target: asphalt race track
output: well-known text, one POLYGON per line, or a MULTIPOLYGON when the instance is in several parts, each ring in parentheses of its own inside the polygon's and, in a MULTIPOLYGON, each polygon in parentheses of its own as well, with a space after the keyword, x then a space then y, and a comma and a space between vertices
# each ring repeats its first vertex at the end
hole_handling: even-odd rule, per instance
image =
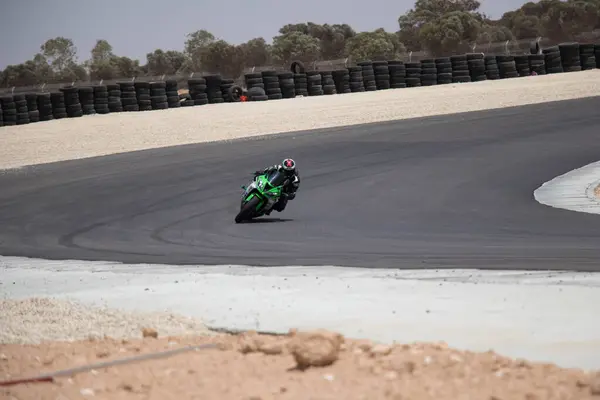
POLYGON ((600 270, 600 216, 542 206, 533 199, 533 191, 546 180, 600 159, 600 97, 498 110, 273 136, 264 139, 184 146, 44 165, 0 175, 0 255, 55 259, 108 260, 130 263, 284 265, 331 265, 400 268, 480 268, 600 270), (253 223, 235 224, 242 184, 246 184, 252 172, 289 156, 297 160, 302 180, 300 191, 285 211, 253 223))

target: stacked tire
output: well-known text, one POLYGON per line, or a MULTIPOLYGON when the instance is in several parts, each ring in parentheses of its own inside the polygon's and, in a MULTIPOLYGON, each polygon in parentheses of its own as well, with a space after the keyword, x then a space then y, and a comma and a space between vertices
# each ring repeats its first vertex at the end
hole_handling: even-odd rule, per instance
POLYGON ((220 87, 221 91, 224 101, 225 102, 229 103, 230 102, 234 102, 234 99, 231 92, 231 89, 234 85, 234 80, 232 79, 223 79, 222 78, 220 87))
POLYGON ((529 56, 527 55, 515 55, 514 58, 516 70, 519 76, 521 77, 530 76, 531 74, 530 66, 529 61, 529 56))
POLYGON ((266 94, 264 89, 258 86, 256 86, 251 88, 247 90, 248 96, 250 101, 266 101, 268 100, 268 96, 266 94))
POLYGON ((471 77, 468 62, 467 55, 455 55, 450 57, 452 68, 453 83, 466 83, 471 82, 471 77))
POLYGON ((446 84, 450 84, 453 82, 452 77, 452 65, 451 61, 449 57, 443 57, 435 59, 435 64, 437 72, 437 82, 439 85, 446 84))
POLYGON ((110 112, 113 113, 119 112, 123 112, 124 110, 121 98, 122 95, 120 87, 118 84, 107 84, 108 102, 108 107, 110 112))
POLYGON ((484 55, 485 70, 486 78, 489 80, 496 80, 501 79, 500 74, 499 68, 496 56, 492 55, 484 55))
POLYGON ((165 91, 167 99, 168 108, 176 108, 181 107, 181 105, 178 90, 178 84, 177 80, 171 79, 165 81, 165 91))
POLYGON ((164 110, 169 108, 166 92, 166 85, 164 81, 157 82, 149 82, 150 93, 150 97, 152 110, 164 110))
POLYGON ((79 96, 79 92, 77 87, 70 86, 61 88, 60 90, 64 95, 64 99, 68 118, 77 118, 83 116, 83 112, 82 107, 80 103, 79 96))
POLYGON ((562 73, 564 70, 562 65, 561 54, 559 46, 552 46, 542 50, 545 60, 546 70, 548 74, 562 73))
POLYGON ((61 119, 69 117, 68 112, 65 95, 63 91, 57 92, 51 92, 50 95, 52 106, 53 115, 54 119, 61 119))
POLYGON ((377 84, 376 84, 374 68, 372 62, 368 61, 358 62, 357 65, 361 67, 362 71, 362 75, 365 91, 377 91, 377 84))
POLYGON ((558 45, 562 64, 563 70, 566 72, 576 72, 582 70, 580 55, 580 47, 578 43, 566 43, 558 45))
POLYGON ((377 90, 386 90, 391 88, 390 75, 389 69, 387 61, 374 61, 372 64, 375 77, 375 81, 377 90))
POLYGON ((38 105, 38 94, 34 93, 29 93, 25 95, 27 106, 28 114, 28 118, 31 123, 40 122, 40 115, 38 105))
POLYGON ((466 55, 469 72, 470 77, 472 82, 479 82, 487 80, 485 62, 483 53, 470 53, 466 55))
POLYGON ((296 92, 294 76, 293 72, 282 72, 278 74, 278 79, 280 86, 281 93, 283 98, 288 99, 295 98, 296 92))
POLYGON ((528 57, 529 66, 530 72, 534 73, 534 72, 538 75, 546 75, 545 56, 542 54, 529 54, 528 57))
POLYGON ((136 94, 137 102, 140 111, 151 111, 152 109, 151 93, 150 88, 150 82, 134 82, 134 86, 136 94))
POLYGON ((332 71, 332 75, 335 85, 337 93, 342 94, 351 93, 350 84, 349 85, 350 79, 350 75, 348 69, 340 69, 332 71))
POLYGON ((52 102, 50 93, 41 93, 37 95, 37 103, 39 114, 40 121, 49 121, 54 119, 53 112, 52 102))
POLYGON ((421 61, 421 86, 432 86, 437 85, 438 73, 436 64, 434 59, 425 59, 421 61))
POLYGON ((206 92, 209 104, 219 104, 224 103, 223 92, 222 94, 221 87, 222 77, 218 74, 214 74, 212 75, 208 75, 204 76, 206 83, 206 92))
POLYGON ((322 81, 323 91, 325 95, 330 95, 337 94, 337 92, 334 79, 331 71, 321 71, 321 77, 322 81))
POLYGON ((595 54, 595 48, 594 44, 580 44, 579 50, 580 52, 580 59, 582 70, 588 70, 597 68, 597 62, 595 54))
POLYGON ((82 110, 84 115, 95 115, 96 113, 94 105, 94 92, 92 87, 80 87, 78 90, 79 98, 82 110))
POLYGON ((93 88, 94 106, 96 113, 101 114, 108 114, 111 112, 108 104, 109 98, 108 89, 106 85, 94 85, 93 88))
POLYGON ((348 68, 349 76, 349 85, 351 92, 365 92, 364 81, 362 73, 362 66, 354 66, 348 68))
POLYGON ((2 110, 2 117, 4 126, 12 126, 17 125, 17 107, 15 102, 13 96, 6 95, 0 97, 0 101, 2 110))
POLYGON ((2 103, 0 100, 0 127, 3 127, 4 125, 3 114, 2 103))
POLYGON ((322 77, 318 71, 309 71, 305 74, 307 75, 308 89, 308 96, 319 96, 324 94, 323 90, 322 81, 322 77))
POLYGON ((596 63, 596 67, 599 68, 600 68, 600 44, 595 44, 594 47, 594 52, 596 63))
POLYGON ((308 90, 308 79, 306 73, 294 73, 293 77, 294 81, 295 92, 296 96, 303 96, 307 97, 309 95, 308 90))
POLYGON ((121 101, 123 108, 124 112, 133 112, 140 111, 137 98, 137 93, 133 82, 122 82, 118 83, 121 93, 121 101))
POLYGON ((188 80, 189 95, 195 106, 201 105, 205 105, 209 103, 208 96, 206 92, 207 88, 206 80, 203 78, 194 78, 188 80))
POLYGON ((388 63, 388 68, 390 76, 390 88, 395 89, 406 88, 406 67, 403 61, 397 60, 389 60, 388 63))
POLYGON ((249 73, 244 75, 245 83, 248 90, 254 87, 258 87, 264 89, 265 89, 265 87, 261 73, 249 73))
POLYGON ((420 62, 410 62, 405 64, 406 66, 406 77, 405 79, 407 87, 411 88, 414 87, 421 87, 421 80, 422 68, 420 62))
POLYGON ((24 94, 14 94, 13 96, 14 102, 16 106, 16 121, 17 125, 22 125, 30 123, 26 97, 24 94))
POLYGON ((265 93, 269 100, 278 100, 283 98, 282 92, 280 86, 278 75, 276 71, 273 70, 261 71, 262 79, 264 85, 265 93))
POLYGON ((514 78, 519 77, 516 67, 514 56, 505 55, 501 55, 496 57, 498 64, 500 76, 501 80, 502 79, 514 78))

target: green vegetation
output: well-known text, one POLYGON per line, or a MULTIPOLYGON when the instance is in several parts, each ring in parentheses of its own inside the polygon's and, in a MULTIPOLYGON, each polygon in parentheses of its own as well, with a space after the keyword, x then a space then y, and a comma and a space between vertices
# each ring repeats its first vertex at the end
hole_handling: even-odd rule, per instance
POLYGON ((290 64, 294 59, 305 62, 339 59, 350 57, 354 60, 379 60, 394 59, 409 51, 424 51, 433 57, 468 52, 474 45, 495 42, 543 37, 555 42, 574 41, 582 34, 600 29, 600 0, 543 0, 536 3, 530 2, 516 10, 505 13, 499 20, 492 20, 479 11, 480 2, 475 0, 417 0, 413 9, 398 18, 399 30, 391 33, 381 29, 370 32, 357 32, 347 24, 322 25, 310 23, 284 25, 270 44, 263 38, 256 38, 239 45, 232 45, 202 29, 187 35, 183 52, 159 49, 147 54, 145 66, 136 60, 114 54, 111 44, 104 40, 98 40, 87 61, 80 63, 77 59, 77 51, 71 39, 60 37, 47 40, 32 59, 18 65, 12 65, 0 72, 0 87, 26 86, 44 83, 64 83, 80 80, 114 79, 145 75, 170 75, 189 72, 219 73, 226 77, 239 77, 247 67, 290 64))

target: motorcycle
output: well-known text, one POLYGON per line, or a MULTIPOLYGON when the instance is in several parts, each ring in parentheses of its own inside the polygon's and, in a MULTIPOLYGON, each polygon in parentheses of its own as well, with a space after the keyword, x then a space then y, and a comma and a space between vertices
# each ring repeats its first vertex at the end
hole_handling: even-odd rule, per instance
POLYGON ((263 215, 270 210, 283 194, 283 188, 288 178, 279 171, 273 171, 268 173, 257 175, 253 181, 247 186, 240 186, 244 191, 241 197, 240 211, 235 218, 235 222, 237 223, 259 217, 263 215))

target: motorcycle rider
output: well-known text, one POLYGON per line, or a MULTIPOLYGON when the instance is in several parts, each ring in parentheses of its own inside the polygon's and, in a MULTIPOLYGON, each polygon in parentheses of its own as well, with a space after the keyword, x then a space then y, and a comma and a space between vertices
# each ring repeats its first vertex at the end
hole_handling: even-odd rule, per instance
POLYGON ((261 171, 257 170, 254 174, 255 178, 259 175, 271 172, 276 170, 283 173, 288 179, 282 191, 282 196, 265 215, 269 215, 273 209, 281 213, 284 210, 287 204, 288 200, 293 200, 299 187, 300 181, 299 174, 294 160, 290 158, 285 158, 279 166, 278 164, 270 166, 261 171))

